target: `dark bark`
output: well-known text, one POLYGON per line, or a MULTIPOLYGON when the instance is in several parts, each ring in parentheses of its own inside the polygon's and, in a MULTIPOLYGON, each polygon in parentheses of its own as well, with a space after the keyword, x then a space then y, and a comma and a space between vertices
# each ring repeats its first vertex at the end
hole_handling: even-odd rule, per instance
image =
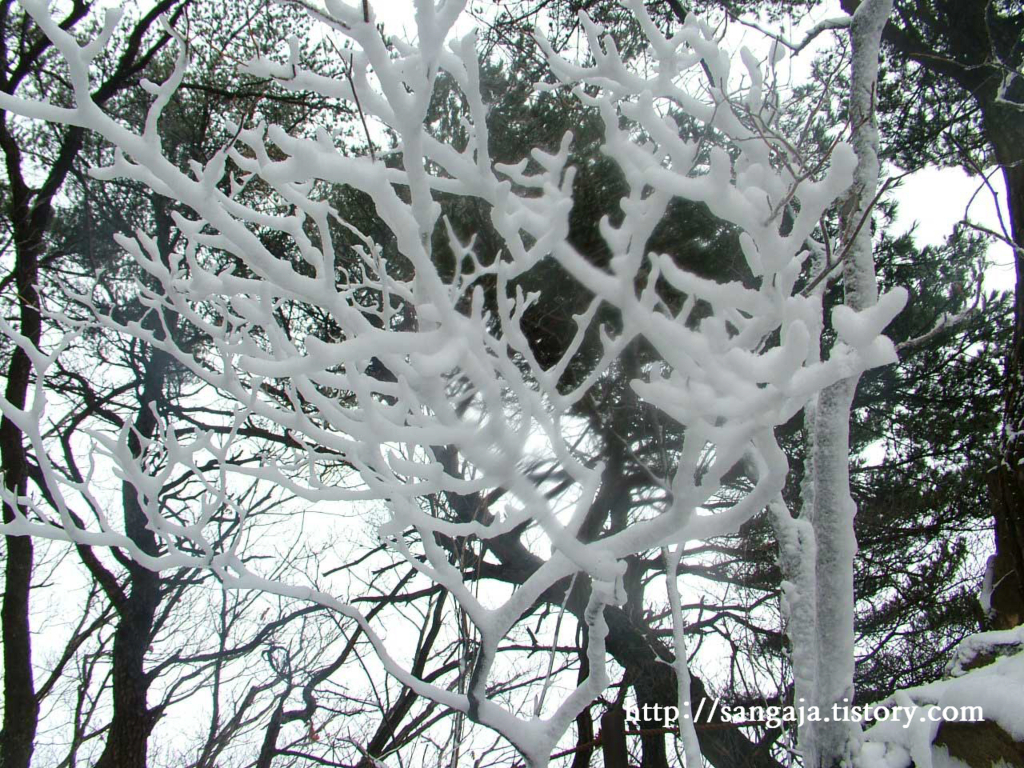
MULTIPOLYGON (((32 189, 24 178, 22 148, 8 126, 6 113, 0 111, 0 146, 10 191, 6 213, 13 233, 14 261, 12 273, 3 279, 3 284, 14 283, 19 311, 19 331, 27 342, 37 347, 42 333, 38 291, 41 259, 46 249, 45 234, 53 216, 53 199, 61 188, 83 145, 83 131, 69 127, 60 137, 41 187, 32 189)), ((3 604, 0 610, 4 651, 4 715, 0 738, 0 767, 5 768, 29 768, 39 716, 39 697, 34 689, 29 619, 33 545, 29 537, 7 537, 3 604)), ((22 17, 12 17, 12 2, 0 4, 0 59, 9 66, 0 74, 0 91, 15 93, 24 79, 39 66, 51 44, 44 36, 25 37, 32 26, 22 17), (8 40, 13 35, 19 35, 17 56, 11 61, 8 40)), ((93 96, 101 104, 136 81, 138 74, 170 38, 165 34, 146 50, 141 47, 146 33, 160 15, 176 5, 183 6, 182 0, 162 0, 136 25, 111 75, 103 81, 93 96)), ((22 431, 6 417, 0 420, 0 458, 6 490, 25 494, 30 471, 22 431)), ((27 354, 17 346, 7 366, 4 397, 14 406, 23 409, 32 377, 32 364, 27 354)), ((68 30, 86 16, 92 4, 75 0, 60 25, 68 30)), ((3 513, 4 522, 15 520, 16 510, 5 503, 3 513)))
MULTIPOLYGON (((589 707, 583 710, 576 718, 577 730, 577 748, 570 768, 589 768, 595 748, 593 744, 595 738, 593 718, 589 707)), ((589 642, 589 635, 586 625, 581 625, 581 639, 579 655, 580 665, 577 681, 579 685, 589 676, 589 659, 587 653, 589 642)))
POLYGON ((996 571, 1007 576, 999 583, 997 599, 993 603, 996 625, 1013 626, 1024 621, 1024 614, 1018 609, 1024 602, 1024 464, 1024 436, 1019 435, 1024 422, 1024 112, 997 103, 991 95, 982 106, 982 113, 987 135, 1003 172, 1007 206, 1010 216, 1011 237, 1015 248, 1016 279, 1013 342, 1007 362, 1006 393, 1003 432, 1004 449, 1001 463, 991 472, 990 485, 996 532, 996 571))
POLYGON ((1019 470, 1013 473, 1006 465, 1002 464, 989 472, 989 489, 995 523, 995 554, 989 560, 990 577, 993 588, 990 598, 991 611, 988 617, 991 626, 996 629, 1010 629, 1024 621, 1024 590, 1020 576, 1024 571, 1021 564, 1022 538, 1020 529, 1021 489, 1024 485, 1019 470))
MULTIPOLYGON (((613 658, 624 667, 636 693, 638 706, 651 705, 678 706, 677 682, 672 663, 675 657, 662 643, 651 638, 632 622, 623 610, 616 608, 605 608, 605 615, 609 628, 607 647, 613 658)), ((723 718, 700 678, 691 672, 690 698, 692 710, 701 713, 697 734, 703 756, 717 768, 780 768, 780 764, 773 758, 768 750, 751 741, 735 726, 730 724, 723 718), (701 724, 714 724, 714 728, 700 728, 701 724)), ((643 734, 643 768, 669 765, 663 733, 643 734)), ((664 722, 641 720, 640 729, 652 730, 666 726, 664 722)))
POLYGON ((278 704, 270 720, 262 742, 260 752, 253 768, 271 768, 274 757, 278 754, 277 747, 277 741, 284 722, 284 704, 290 691, 286 691, 279 700, 278 704))
POLYGON ((629 768, 629 757, 625 726, 625 713, 622 708, 617 707, 608 710, 602 715, 600 736, 605 768, 629 768))
MULTIPOLYGON (((33 679, 29 614, 34 545, 29 537, 6 537, 7 554, 3 603, 0 610, 4 651, 4 717, 0 737, 0 765, 4 768, 29 768, 40 710, 33 679)), ((44 248, 43 234, 52 214, 51 197, 37 197, 23 180, 21 150, 8 131, 5 113, 0 112, 0 148, 3 152, 10 189, 10 200, 7 212, 11 225, 15 247, 13 277, 19 312, 19 331, 29 344, 38 347, 41 335, 38 289, 39 262, 44 248)), ((6 491, 23 496, 27 491, 28 465, 22 430, 5 415, 0 421, 0 460, 6 491)), ((33 367, 28 355, 19 345, 14 350, 6 371, 7 383, 4 394, 7 401, 16 408, 25 408, 33 367)), ((8 523, 26 512, 4 503, 3 520, 8 523)))
MULTIPOLYGON (((0 616, 2 627, 4 674, 4 715, 0 738, 0 768, 29 768, 38 719, 39 705, 34 688, 29 614, 33 553, 32 538, 7 536, 4 593, 0 616)), ((35 288, 39 249, 31 242, 17 249, 15 281, 19 294, 21 332, 30 343, 38 345, 40 334, 38 298, 35 288)), ((5 416, 0 422, 0 463, 7 492, 23 495, 26 489, 27 465, 21 430, 5 416)), ((17 348, 8 366, 5 397, 14 407, 24 408, 31 370, 30 360, 21 348, 17 348)), ((3 507, 3 520, 7 524, 15 519, 16 510, 6 503, 3 507)))
MULTIPOLYGON (((160 574, 130 560, 127 565, 130 590, 124 600, 116 606, 119 615, 114 637, 112 662, 112 685, 113 713, 104 750, 94 768, 146 768, 148 738, 160 715, 160 709, 148 707, 148 692, 155 674, 145 669, 146 656, 155 631, 154 620, 161 601, 162 581, 160 574)), ((135 459, 142 455, 144 443, 154 436, 157 425, 156 409, 163 403, 165 387, 174 362, 166 352, 152 348, 140 374, 138 409, 128 439, 128 448, 135 459)), ((150 556, 159 554, 158 541, 143 510, 136 487, 125 481, 122 485, 122 499, 125 533, 141 551, 150 556)), ((156 240, 161 253, 168 256, 172 227, 164 202, 157 199, 154 203, 156 223, 156 240)), ((174 331, 177 319, 168 315, 161 326, 174 331)))
MULTIPOLYGON (((1016 285, 1013 340, 1007 352, 1001 463, 990 472, 989 482, 996 534, 996 572, 1009 576, 1001 584, 1000 604, 1019 607, 1024 601, 1024 470, 1020 467, 1024 454, 1024 441, 1018 436, 1024 423, 1024 214, 1024 82, 1019 76, 1007 93, 1000 93, 1006 68, 1020 69, 1024 58, 1019 44, 1024 28, 1024 11, 1009 6, 1000 12, 992 3, 939 0, 925 12, 918 3, 898 3, 896 16, 885 28, 882 39, 892 54, 915 62, 937 82, 945 98, 952 101, 961 94, 973 100, 980 113, 985 142, 1002 172, 1009 218, 1009 238, 1015 252, 1016 285)), ((999 626, 1020 623, 1024 615, 1005 614, 994 618, 999 626)), ((966 147, 960 160, 974 171, 982 170, 966 147)), ((844 0, 843 7, 849 11, 855 9, 859 0, 844 0)))

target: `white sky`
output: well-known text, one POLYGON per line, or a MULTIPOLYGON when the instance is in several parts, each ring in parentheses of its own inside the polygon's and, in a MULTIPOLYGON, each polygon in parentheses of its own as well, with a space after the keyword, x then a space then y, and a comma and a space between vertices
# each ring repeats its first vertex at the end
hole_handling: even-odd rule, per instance
MULTIPOLYGON (((984 188, 970 201, 982 183, 981 177, 968 177, 964 171, 955 168, 949 169, 926 168, 905 179, 894 195, 900 206, 896 222, 897 232, 906 232, 916 223, 916 241, 921 245, 942 243, 952 232, 954 225, 963 218, 967 209, 971 221, 997 232, 1002 230, 991 190, 984 188)), ((987 290, 1013 290, 1015 280, 1012 249, 1006 243, 993 243, 989 250, 989 258, 992 264, 986 273, 985 286, 987 290)), ((990 177, 991 188, 1000 196, 999 203, 1002 209, 1002 220, 1009 229, 1009 220, 1005 205, 1005 189, 1001 173, 996 173, 990 177)))

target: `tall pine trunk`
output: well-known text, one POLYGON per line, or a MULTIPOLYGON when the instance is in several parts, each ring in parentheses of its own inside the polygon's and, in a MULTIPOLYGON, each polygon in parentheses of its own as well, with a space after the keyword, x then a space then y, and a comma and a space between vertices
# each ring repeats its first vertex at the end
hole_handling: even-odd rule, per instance
POLYGON ((993 624, 999 628, 1010 628, 1024 622, 1024 437, 1020 434, 1024 424, 1024 111, 1014 105, 1001 103, 996 98, 994 84, 989 84, 992 92, 982 103, 983 122, 991 145, 1003 172, 1016 273, 1014 327, 1012 346, 1006 361, 1005 406, 1002 436, 1001 461, 988 477, 995 525, 996 543, 993 579, 995 587, 991 599, 993 624))
MULTIPOLYGON (((809 428, 811 439, 811 497, 805 505, 813 530, 815 598, 816 663, 813 702, 823 717, 806 735, 803 750, 808 768, 836 768, 853 757, 857 726, 834 714, 854 700, 854 558, 857 550, 853 524, 857 509, 850 492, 850 455, 849 428, 852 403, 860 376, 850 376, 820 393, 809 428)), ((850 35, 852 63, 849 109, 852 143, 858 159, 852 185, 842 207, 843 286, 846 306, 858 312, 874 306, 878 298, 870 222, 871 208, 879 183, 879 136, 874 112, 881 32, 892 9, 892 0, 869 0, 859 5, 853 16, 850 35)))

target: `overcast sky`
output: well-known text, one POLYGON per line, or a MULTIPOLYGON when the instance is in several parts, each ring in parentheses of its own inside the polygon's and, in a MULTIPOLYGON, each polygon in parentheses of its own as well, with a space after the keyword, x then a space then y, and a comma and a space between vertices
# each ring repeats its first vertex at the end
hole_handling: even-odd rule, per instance
MULTIPOLYGON (((969 202, 969 214, 971 221, 997 232, 1002 230, 992 193, 986 186, 970 201, 983 180, 979 177, 970 178, 963 170, 928 168, 906 178, 894 195, 900 206, 896 223, 901 233, 917 223, 916 239, 919 244, 939 244, 950 235, 955 224, 963 218, 969 202)), ((992 243, 988 254, 993 265, 986 271, 986 289, 1012 290, 1015 282, 1012 249, 1004 243, 992 243)), ((1001 174, 997 172, 990 177, 991 188, 999 195, 1003 223, 1009 229, 1009 220, 1005 205, 1005 188, 1001 174)))

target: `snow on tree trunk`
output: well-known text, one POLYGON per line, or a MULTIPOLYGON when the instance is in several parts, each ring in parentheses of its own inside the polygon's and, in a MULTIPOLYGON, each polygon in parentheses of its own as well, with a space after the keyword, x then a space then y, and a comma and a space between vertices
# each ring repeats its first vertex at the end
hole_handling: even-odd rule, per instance
MULTIPOLYGON (((813 737, 803 746, 806 765, 833 768, 850 759, 857 742, 859 726, 835 715, 854 702, 854 559, 857 549, 854 531, 855 504, 850 493, 850 458, 849 429, 852 404, 859 377, 858 373, 828 386, 819 394, 811 423, 813 496, 808 506, 814 533, 815 550, 817 659, 815 704, 819 707, 824 719, 814 726, 813 737)), ((849 118, 857 161, 853 183, 842 206, 844 305, 833 310, 833 323, 841 340, 853 346, 870 338, 870 333, 862 337, 861 316, 878 304, 870 218, 879 178, 878 133, 874 110, 881 33, 892 8, 892 0, 869 0, 860 5, 853 17, 851 28, 852 67, 849 118)), ((882 304, 897 301, 896 295, 889 295, 882 304)))
MULTIPOLYGON (((164 84, 142 83, 153 99, 144 130, 136 133, 91 102, 90 63, 101 53, 120 17, 111 11, 98 38, 83 47, 53 19, 43 0, 21 1, 66 61, 77 106, 67 107, 0 94, 0 108, 32 118, 87 127, 116 148, 115 161, 96 176, 131 179, 177 201, 183 248, 163 255, 144 232, 119 241, 158 287, 136 286, 155 322, 122 323, 99 310, 88 293, 74 295, 91 320, 51 319, 64 335, 44 354, 0 319, 0 329, 32 359, 39 377, 30 406, 0 401, 0 411, 21 428, 33 447, 56 517, 38 499, 3 497, 23 512, 1 529, 5 534, 44 536, 119 548, 147 569, 210 568, 228 589, 253 589, 319 603, 361 626, 387 672, 416 693, 501 733, 534 766, 545 766, 557 741, 608 684, 605 607, 621 602, 626 556, 733 533, 781 495, 789 467, 774 432, 815 399, 813 537, 778 513, 787 558, 809 557, 817 537, 816 644, 806 637, 796 676, 817 686, 816 700, 840 700, 852 691, 852 518, 847 466, 849 405, 859 374, 895 360, 895 349, 881 332, 906 301, 901 290, 876 300, 869 225, 850 235, 845 270, 848 304, 832 315, 840 340, 822 359, 822 292, 813 290, 807 266, 824 215, 854 182, 852 222, 866 216, 877 178, 870 96, 884 2, 866 3, 855 20, 854 148, 841 142, 806 174, 788 142, 771 139, 780 103, 754 54, 743 49, 737 70, 709 27, 691 16, 672 38, 664 37, 638 0, 627 2, 647 36, 649 68, 631 69, 599 27, 581 15, 593 62, 583 66, 560 57, 542 40, 555 82, 601 113, 606 129, 604 152, 619 164, 626 182, 620 224, 600 223, 612 260, 601 268, 568 240, 573 183, 568 134, 558 148, 536 148, 517 166, 492 162, 474 35, 448 41, 462 4, 416 2, 417 44, 383 40, 370 9, 327 0, 325 12, 310 10, 346 46, 347 76, 334 80, 305 69, 295 39, 286 62, 254 60, 248 72, 349 105, 389 128, 397 143, 388 157, 353 157, 325 125, 293 136, 276 125, 227 126, 234 138, 207 163, 180 168, 162 152, 159 118, 188 69, 187 46, 164 84), (266 578, 245 560, 246 513, 232 504, 229 488, 238 477, 279 485, 312 504, 375 503, 378 539, 422 578, 447 590, 479 637, 468 687, 420 678, 394 657, 373 624, 354 606, 316 585, 266 578), (224 424, 180 430, 162 414, 142 456, 131 451, 128 427, 117 437, 95 434, 96 447, 132 486, 159 551, 145 552, 109 518, 88 483, 70 483, 54 464, 46 435, 48 372, 66 344, 95 324, 166 352, 223 399, 224 424), (651 351, 634 392, 686 430, 666 483, 667 499, 620 532, 590 541, 578 535, 604 480, 602 468, 580 462, 566 428, 573 408, 637 338, 651 351), (576 578, 587 584, 588 676, 574 687, 551 688, 535 712, 489 695, 497 677, 499 645, 541 598, 576 578), (698 201, 735 228, 752 280, 719 283, 684 272, 668 254, 650 253, 647 242, 675 196, 698 201), (593 298, 561 360, 543 368, 523 331, 522 320, 536 300, 514 281, 551 258, 593 298), (529 526, 539 567, 498 605, 482 600, 452 556, 448 541, 488 541, 529 526), (457 237, 438 200, 470 196, 487 209, 503 247, 492 256, 457 237), (431 132, 427 112, 443 71, 467 103, 464 146, 447 145, 431 132), (401 259, 346 220, 328 192, 344 186, 370 198, 401 259), (190 468, 210 480, 187 519, 169 515, 157 501, 165 477, 190 468), (292 448, 255 466, 232 461, 250 419, 287 433, 292 448), (504 506, 463 521, 438 514, 432 501, 442 494, 501 498, 504 506), (579 382, 564 376, 587 338, 600 337, 602 353, 579 382), (742 463, 755 479, 747 494, 721 505, 725 474, 742 463), (553 496, 532 471, 540 453, 570 490, 553 496), (207 535, 213 516, 237 515, 239 536, 222 542, 207 535), (331 320, 331 332, 287 320, 295 306, 331 320), (79 498, 99 512, 92 524, 80 524, 70 512, 79 498), (616 328, 594 327, 602 304, 622 318, 616 328), (437 241, 455 255, 452 274, 438 269, 437 241), (152 330, 169 314, 180 320, 180 333, 152 330), (673 110, 697 122, 696 133, 681 130, 673 110), (690 136, 720 135, 725 146, 711 148, 690 136), (260 234, 268 231, 290 246, 270 248, 260 234), (250 186, 267 192, 255 202, 241 194, 250 186)), ((830 764, 849 752, 845 726, 819 733, 821 760, 830 764)), ((812 607, 808 563, 793 562, 802 574, 792 595, 798 611, 812 607)), ((674 593, 676 635, 682 647, 682 615, 674 593)), ((691 732, 687 757, 698 760, 691 732)))

